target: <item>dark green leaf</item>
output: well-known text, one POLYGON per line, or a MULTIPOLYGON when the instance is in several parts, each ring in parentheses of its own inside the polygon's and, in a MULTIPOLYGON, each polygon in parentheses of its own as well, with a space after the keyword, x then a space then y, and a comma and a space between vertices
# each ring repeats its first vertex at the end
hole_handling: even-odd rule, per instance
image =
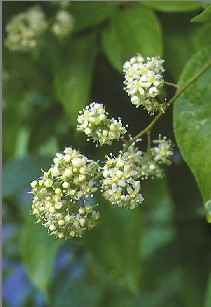
POLYGON ((211 3, 203 12, 195 17, 190 21, 194 22, 211 22, 211 3))
POLYGON ((162 35, 160 26, 159 21, 156 17, 154 13, 146 8, 142 7, 139 3, 132 3, 131 5, 123 9, 116 12, 112 17, 108 26, 103 33, 102 39, 103 49, 106 55, 113 66, 115 68, 120 71, 122 71, 122 67, 125 61, 139 52, 145 56, 157 56, 162 54, 162 35))
POLYGON ((84 2, 80 1, 82 2, 73 2, 71 8, 71 12, 73 15, 75 22, 74 27, 74 31, 77 31, 82 30, 89 27, 97 25, 107 19, 113 12, 119 4, 119 2, 117 1, 99 2, 91 2, 93 1, 84 2))
MULTIPOLYGON (((211 69, 210 69, 185 90, 185 91, 176 101, 174 107, 174 129, 177 143, 185 160, 191 169, 195 177, 203 197, 204 203, 211 198, 211 158, 210 154, 211 150, 211 110, 210 106, 211 96, 211 69)), ((192 57, 184 69, 179 80, 179 87, 183 85, 195 74, 202 69, 209 63, 211 64, 211 47, 206 47, 201 50, 195 55, 192 57)))
POLYGON ((61 119, 61 113, 57 105, 56 107, 52 106, 51 107, 51 108, 45 111, 39 110, 38 114, 34 114, 34 118, 31 119, 30 132, 30 136, 29 140, 28 145, 29 152, 35 152, 39 149, 41 145, 46 144, 51 138, 56 136, 56 130, 61 119), (39 125, 37 124, 39 119, 39 125))
POLYGON ((155 10, 163 12, 185 12, 194 11, 201 8, 201 6, 200 2, 195 1, 197 2, 179 1, 143 1, 143 5, 144 5, 155 10))
MULTIPOLYGON (((47 73, 46 68, 44 70, 43 64, 40 64, 39 60, 34 60, 33 57, 28 54, 24 54, 17 52, 8 52, 8 49, 4 48, 3 50, 3 54, 4 68, 9 72, 10 82, 10 86, 12 82, 15 89, 20 91, 21 94, 25 94, 26 92, 30 90, 45 92, 49 97, 51 93, 49 92, 50 88, 49 79, 49 75, 47 79, 46 77, 47 73)), ((11 91, 10 95, 15 92, 11 91)), ((46 59, 45 62, 46 64, 46 59)))
POLYGON ((35 218, 29 217, 22 229, 21 240, 21 248, 22 258, 28 275, 33 284, 42 291, 47 294, 49 284, 51 280, 54 268, 55 258, 58 250, 62 243, 62 240, 57 240, 49 235, 42 225, 38 224, 35 224, 35 218))
POLYGON ((37 155, 31 155, 24 158, 12 161, 6 165, 4 167, 2 171, 3 184, 2 185, 2 197, 6 197, 14 195, 20 192, 28 187, 30 191, 30 182, 35 179, 42 174, 41 172, 41 168, 44 169, 50 165, 51 159, 46 157, 42 157, 37 155))
POLYGON ((136 293, 138 290, 138 283, 140 275, 141 266, 140 259, 141 222, 140 211, 138 210, 128 210, 124 208, 118 208, 112 207, 107 203, 101 201, 101 223, 94 229, 88 233, 85 239, 88 247, 96 262, 101 265, 103 269, 107 272, 112 279, 117 280, 131 291, 136 293))
POLYGON ((164 27, 165 53, 165 60, 166 66, 169 71, 173 77, 176 83, 182 70, 184 66, 197 49, 195 45, 195 38, 197 34, 194 24, 190 24, 188 28, 186 22, 182 23, 180 20, 179 28, 176 21, 177 17, 172 16, 170 24, 168 20, 164 27))
POLYGON ((66 114, 70 121, 70 124, 74 125, 76 124, 78 112, 89 102, 89 97, 92 75, 95 60, 96 52, 96 37, 94 33, 92 33, 82 38, 73 40, 69 51, 65 50, 65 55, 61 54, 54 72, 55 76, 54 77, 56 94, 59 101, 63 106, 66 114))

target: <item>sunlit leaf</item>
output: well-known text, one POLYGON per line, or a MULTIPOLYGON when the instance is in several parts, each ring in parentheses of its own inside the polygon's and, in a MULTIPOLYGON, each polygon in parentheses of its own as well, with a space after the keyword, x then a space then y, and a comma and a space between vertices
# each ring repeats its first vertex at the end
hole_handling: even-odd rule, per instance
MULTIPOLYGON (((185 91, 176 101, 174 107, 174 129, 177 143, 185 160, 191 169, 195 177, 203 197, 204 202, 208 201, 211 197, 211 158, 210 154, 211 150, 211 110, 210 106, 211 96, 211 69, 210 69, 185 90, 185 91)), ((209 47, 203 49, 193 56, 187 64, 184 69, 179 80, 179 85, 180 87, 186 83, 191 77, 210 63, 211 65, 211 48, 209 47)))

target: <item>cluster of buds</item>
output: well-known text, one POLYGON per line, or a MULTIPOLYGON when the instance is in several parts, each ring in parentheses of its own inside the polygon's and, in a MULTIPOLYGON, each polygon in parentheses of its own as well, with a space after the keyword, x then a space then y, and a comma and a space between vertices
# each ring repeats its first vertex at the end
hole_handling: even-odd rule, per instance
POLYGON ((5 43, 6 46, 9 50, 14 51, 29 52, 37 49, 41 44, 44 41, 43 36, 50 27, 52 32, 59 38, 62 39, 66 37, 71 34, 73 30, 74 20, 72 16, 68 11, 64 9, 60 9, 57 13, 53 20, 53 24, 51 27, 51 22, 48 21, 42 9, 36 6, 29 9, 25 12, 19 14, 13 17, 6 27, 7 37, 5 43))
POLYGON ((44 173, 42 177, 36 180, 31 183, 33 198, 32 212, 43 225, 48 228, 49 232, 60 238, 68 239, 69 237, 82 236, 84 230, 94 228, 99 217, 99 213, 94 208, 91 204, 91 199, 96 190, 94 178, 95 178, 98 170, 98 163, 89 159, 70 147, 65 149, 63 153, 57 153, 55 158, 53 160, 54 163, 48 171, 44 173))
MULTIPOLYGON (((144 199, 141 192, 141 180, 152 178, 162 178, 164 174, 161 165, 169 165, 172 154, 172 146, 170 141, 165 137, 159 135, 159 139, 153 141, 153 146, 149 147, 145 152, 139 151, 137 143, 142 142, 137 136, 133 138, 129 135, 127 143, 123 145, 123 150, 119 152, 117 156, 107 155, 102 167, 99 163, 89 159, 76 150, 69 147, 65 149, 62 153, 57 153, 49 170, 41 177, 31 183, 33 196, 32 213, 36 215, 37 219, 47 228, 50 233, 55 235, 59 238, 69 239, 76 236, 81 237, 84 231, 92 228, 96 225, 99 218, 99 212, 95 210, 96 205, 92 205, 92 198, 97 189, 100 184, 103 197, 110 203, 115 206, 133 209, 140 205, 144 199)), ((161 74, 164 70, 162 66, 163 61, 158 58, 147 58, 146 63, 140 55, 125 63, 124 68, 126 75, 126 90, 131 97, 131 101, 137 106, 142 105, 151 113, 158 109, 158 104, 155 99, 163 82, 161 74)), ((105 107, 101 104, 93 102, 79 113, 78 120, 77 130, 84 132, 87 137, 98 145, 111 144, 115 140, 120 140, 127 132, 126 128, 122 125, 121 118, 115 119, 113 118, 109 119, 105 107)))
POLYGON ((114 205, 121 207, 125 207, 133 209, 139 205, 143 201, 143 197, 140 191, 141 188, 140 181, 137 180, 140 176, 140 160, 142 156, 142 152, 137 149, 134 143, 124 152, 120 152, 119 157, 111 157, 107 156, 107 160, 103 168, 102 191, 104 198, 114 205))
POLYGON ((59 38, 63 38, 68 36, 72 33, 74 22, 72 15, 67 11, 65 10, 60 10, 55 17, 55 18, 54 22, 52 26, 52 32, 59 38))
POLYGON ((164 61, 157 57, 147 57, 146 60, 140 55, 136 55, 138 56, 132 58, 124 64, 123 69, 125 75, 125 79, 124 83, 126 92, 131 98, 131 103, 138 107, 141 105, 147 110, 149 114, 153 115, 156 110, 162 110, 162 104, 157 102, 156 98, 159 94, 159 90, 163 84, 164 81, 162 75, 164 69, 162 65, 164 61))
POLYGON ((92 139, 95 142, 100 145, 108 144, 111 145, 113 140, 118 140, 124 137, 124 135, 127 131, 125 127, 122 125, 121 118, 115 119, 110 119, 107 117, 108 115, 103 105, 98 103, 93 102, 89 105, 82 111, 79 113, 78 120, 77 130, 82 131, 88 136, 88 140, 92 139))
POLYGON ((48 25, 46 19, 44 12, 38 7, 33 7, 28 10, 24 13, 21 13, 13 17, 6 27, 7 37, 5 44, 11 51, 30 51, 36 49, 41 42, 43 33, 46 31, 48 25))
POLYGON ((163 178, 164 174, 163 170, 162 165, 170 165, 171 161, 171 157, 173 153, 171 141, 169 139, 168 141, 166 137, 161 138, 160 134, 158 140, 153 140, 153 143, 158 146, 156 146, 152 147, 144 153, 142 158, 141 161, 141 179, 156 178, 163 178))

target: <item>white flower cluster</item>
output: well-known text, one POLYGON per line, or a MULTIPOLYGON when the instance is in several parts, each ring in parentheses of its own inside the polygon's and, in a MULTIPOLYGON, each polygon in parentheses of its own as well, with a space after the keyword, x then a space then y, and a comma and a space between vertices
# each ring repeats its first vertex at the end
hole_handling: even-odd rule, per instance
POLYGON ((96 224, 100 214, 94 210, 90 200, 96 190, 94 178, 95 178, 98 171, 98 163, 89 159, 70 147, 67 147, 63 153, 57 153, 53 161, 54 162, 50 169, 39 178, 31 183, 32 193, 34 194, 32 208, 32 212, 45 227, 47 227, 50 233, 56 235, 57 237, 66 239, 77 236, 82 236, 84 230, 93 228, 96 224))
POLYGON ((165 71, 162 65, 164 61, 158 57, 147 57, 146 60, 140 55, 136 55, 138 56, 132 58, 123 65, 123 71, 125 75, 125 79, 124 84, 126 85, 125 89, 127 93, 131 98, 131 103, 138 107, 141 105, 147 110, 149 114, 154 114, 155 111, 162 109, 162 105, 155 100, 159 93, 159 90, 163 84, 164 80, 162 74, 165 71))
MULTIPOLYGON (((99 218, 99 212, 95 210, 96 205, 92 205, 92 198, 97 189, 97 179, 101 185, 101 191, 104 198, 113 205, 133 209, 140 205, 144 199, 141 192, 141 180, 152 178, 162 178, 164 174, 161 165, 170 165, 170 159, 173 153, 171 142, 165 136, 153 141, 154 146, 150 148, 150 142, 148 138, 148 148, 144 153, 138 149, 137 143, 142 140, 137 137, 151 131, 145 129, 133 138, 129 134, 129 139, 117 156, 108 155, 102 167, 98 162, 89 159, 76 150, 68 147, 61 153, 57 153, 49 170, 41 177, 31 183, 33 196, 32 212, 37 218, 48 230, 52 234, 60 238, 68 239, 74 237, 81 237, 84 231, 92 228, 96 225, 99 218)), ((126 91, 131 98, 131 102, 137 106, 143 105, 150 114, 163 107, 155 100, 164 81, 161 74, 164 70, 162 66, 163 60, 155 57, 145 59, 139 55, 124 64, 126 91)), ((121 140, 128 130, 122 124, 121 119, 108 118, 108 113, 102 104, 93 102, 80 112, 77 119, 77 130, 85 133, 89 140, 91 139, 99 145, 112 144, 112 140, 121 140)), ((59 11, 57 27, 53 28, 55 33, 58 37, 68 35, 66 25, 63 33, 59 26, 63 16, 65 25, 65 11, 59 11)))
POLYGON ((88 136, 88 140, 92 139, 95 142, 97 142, 97 145, 112 144, 112 140, 118 140, 124 136, 127 131, 125 127, 123 126, 120 118, 116 119, 108 119, 107 116, 108 114, 105 109, 103 105, 98 103, 93 102, 89 105, 82 111, 79 113, 78 120, 77 130, 82 131, 88 136))
POLYGON ((55 17, 55 20, 52 26, 52 32, 59 38, 63 38, 71 34, 72 33, 74 21, 72 15, 68 12, 65 10, 60 10, 55 17))
POLYGON ((47 28, 47 24, 45 16, 43 11, 38 7, 33 7, 28 10, 24 13, 21 13, 12 18, 6 27, 6 31, 8 35, 5 43, 8 48, 13 51, 30 51, 36 49, 39 44, 40 44, 43 34, 47 28))
POLYGON ((170 159, 173 153, 171 141, 169 139, 168 141, 166 137, 161 138, 160 134, 158 140, 153 140, 153 143, 157 145, 158 146, 152 147, 143 155, 141 162, 141 177, 142 179, 155 178, 162 178, 164 175, 163 170, 160 165, 168 165, 171 163, 170 159))
POLYGON ((126 152, 120 152, 119 157, 107 157, 107 160, 103 168, 102 191, 103 197, 114 205, 121 207, 125 207, 133 209, 143 202, 143 197, 140 191, 141 187, 140 182, 138 179, 140 176, 140 160, 142 156, 142 152, 137 149, 133 143, 126 152))

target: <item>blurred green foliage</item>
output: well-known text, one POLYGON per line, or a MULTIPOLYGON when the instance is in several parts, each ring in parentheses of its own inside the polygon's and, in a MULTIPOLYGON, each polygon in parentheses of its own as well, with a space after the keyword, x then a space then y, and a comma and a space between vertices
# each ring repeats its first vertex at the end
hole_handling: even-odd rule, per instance
MULTIPOLYGON (((138 53, 148 56, 159 55, 165 59, 166 81, 182 84, 209 61, 210 29, 211 25, 210 6, 204 2, 148 1, 136 2, 114 1, 106 2, 74 1, 68 8, 75 21, 73 33, 62 41, 57 41, 49 32, 40 52, 34 54, 9 51, 4 45, 6 36, 5 27, 12 17, 34 5, 40 5, 49 19, 57 12, 61 5, 59 1, 16 1, 4 1, 3 6, 3 229, 4 236, 3 247, 4 306, 99 307, 103 306, 120 307, 203 307, 210 306, 211 233, 203 212, 203 202, 194 178, 183 159, 177 146, 172 125, 172 110, 168 111, 158 123, 153 133, 156 137, 158 131, 175 141, 175 152, 172 166, 166 170, 166 179, 143 183, 144 202, 141 207, 132 211, 114 208, 101 199, 101 223, 82 238, 63 242, 50 237, 41 225, 34 225, 34 219, 30 217, 31 195, 26 193, 30 190, 30 181, 41 174, 40 168, 47 169, 56 152, 69 145, 79 149, 91 158, 101 159, 109 150, 116 152, 119 148, 117 143, 111 149, 107 147, 99 149, 86 141, 84 136, 75 131, 77 114, 84 106, 92 101, 104 103, 112 116, 121 116, 124 122, 129 124, 130 133, 134 135, 149 123, 149 117, 141 110, 135 110, 123 90, 121 67, 125 60, 138 53), (26 288, 20 281, 19 296, 12 295, 12 287, 9 282, 15 274, 14 265, 23 264, 28 284, 33 286, 26 288), (43 297, 39 297, 38 293, 44 293, 43 297), (8 290, 13 298, 7 295, 8 290)), ((210 159, 210 72, 207 72, 176 101, 174 113, 174 129, 181 152, 195 176, 205 201, 211 198, 210 159), (204 121, 203 129, 196 129, 204 121)), ((169 87, 164 90, 169 100, 176 92, 169 87)))

